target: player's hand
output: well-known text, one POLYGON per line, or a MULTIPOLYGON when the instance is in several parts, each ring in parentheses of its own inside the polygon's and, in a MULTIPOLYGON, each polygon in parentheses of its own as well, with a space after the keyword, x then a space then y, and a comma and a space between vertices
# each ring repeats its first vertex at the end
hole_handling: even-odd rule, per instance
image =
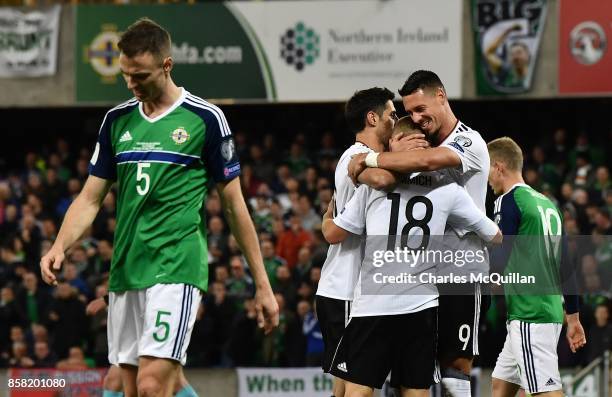
POLYGON ((103 297, 102 297, 92 300, 86 307, 86 314, 92 316, 98 313, 98 312, 106 307, 106 302, 105 302, 103 297))
POLYGON ((574 353, 579 349, 583 347, 586 343, 586 338, 584 330, 579 320, 579 313, 575 313, 566 315, 567 321, 567 331, 566 336, 570 349, 574 353))
POLYGON ((269 334, 279 323, 279 309, 278 304, 270 287, 263 289, 258 288, 255 297, 255 307, 257 315, 257 319, 258 327, 263 329, 265 334, 269 334))
POLYGON ((348 174, 351 179, 355 185, 358 185, 358 177, 367 167, 365 163, 365 159, 368 153, 361 153, 352 157, 350 162, 348 166, 348 174))
POLYGON ((391 138, 389 142, 389 148, 391 152, 399 152, 427 148, 431 145, 425 140, 425 134, 413 134, 406 136, 399 134, 391 138))
POLYGON ((42 257, 40 261, 41 275, 44 282, 50 285, 57 285, 57 279, 55 273, 59 272, 61 268, 62 263, 65 258, 64 250, 55 245, 53 245, 46 255, 42 257))

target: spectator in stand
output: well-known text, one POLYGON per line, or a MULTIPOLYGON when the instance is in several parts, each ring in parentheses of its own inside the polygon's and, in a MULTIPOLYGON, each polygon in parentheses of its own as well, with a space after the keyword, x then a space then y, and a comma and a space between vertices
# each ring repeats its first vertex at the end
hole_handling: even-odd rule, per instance
POLYGON ((45 322, 48 308, 49 296, 44 289, 39 288, 39 282, 37 277, 33 272, 28 272, 23 275, 22 288, 17 299, 17 305, 20 312, 20 317, 24 320, 24 324, 28 326, 32 323, 36 323, 45 322))
POLYGON ((312 367, 317 367, 321 366, 324 348, 322 334, 318 320, 309 301, 302 300, 298 303, 297 310, 298 314, 302 320, 303 328, 303 333, 306 338, 306 365, 312 367))
POLYGON ((584 152, 579 152, 576 156, 576 166, 570 172, 566 177, 566 181, 574 186, 574 187, 587 189, 591 187, 594 181, 594 175, 593 168, 590 162, 589 155, 584 152))
POLYGON ((286 261, 280 257, 275 254, 274 247, 273 243, 268 240, 261 242, 261 250, 265 268, 273 290, 274 290, 277 285, 277 278, 276 274, 278 267, 285 265, 286 261))
POLYGON ((221 217, 217 216, 214 216, 208 219, 208 231, 207 236, 209 255, 211 255, 212 259, 209 264, 217 263, 223 260, 227 255, 228 248, 227 245, 227 236, 225 233, 225 226, 221 217))
POLYGON ((316 291, 317 290, 321 275, 321 268, 319 267, 312 267, 310 270, 310 284, 312 288, 316 291))
POLYGON ((10 331, 11 324, 20 324, 24 322, 19 310, 12 288, 7 286, 2 288, 0 291, 0 351, 4 351, 8 350, 10 331))
POLYGON ((260 145, 254 144, 249 148, 251 162, 253 165, 253 170, 255 177, 262 181, 272 181, 274 177, 275 171, 273 163, 264 159, 264 153, 260 145))
POLYGON ((612 235, 612 223, 610 219, 610 215, 606 208, 599 208, 595 216, 595 229, 600 233, 604 235, 612 235))
POLYGON ((592 200, 595 205, 604 205, 606 197, 608 193, 612 192, 612 182, 610 178, 609 169, 605 166, 601 166, 596 169, 595 174, 595 180, 592 186, 590 194, 592 200))
POLYGON ((72 202, 77 196, 81 190, 82 186, 81 182, 77 178, 72 178, 68 180, 67 187, 67 193, 60 200, 56 209, 56 215, 60 217, 64 216, 68 208, 72 202))
POLYGON ((287 189, 286 188, 286 182, 291 176, 291 172, 289 166, 285 163, 278 165, 276 172, 276 178, 271 182, 270 187, 275 194, 286 193, 287 189))
POLYGON ((85 306, 77 297, 76 290, 65 281, 60 281, 55 292, 55 296, 49 307, 48 320, 53 337, 53 350, 60 358, 67 357, 70 346, 80 346, 86 339, 89 324, 85 315, 85 306), (79 323, 79 327, 74 325, 79 323))
POLYGON ((113 241, 113 235, 111 230, 109 230, 109 224, 110 220, 115 220, 116 216, 116 203, 115 194, 111 189, 105 197, 102 203, 102 206, 96 218, 93 223, 93 234, 96 238, 111 241, 113 241))
POLYGON ((34 361, 28 355, 28 350, 27 346, 25 342, 14 342, 12 345, 11 355, 8 361, 8 366, 16 368, 30 368, 34 366, 34 361))
POLYGON ((97 251, 98 255, 95 261, 94 266, 94 275, 99 276, 94 279, 99 281, 103 277, 107 276, 110 271, 110 267, 113 251, 113 247, 109 240, 102 239, 98 241, 97 251))
POLYGON ((595 248, 594 256, 598 270, 601 276, 602 285, 612 285, 612 237, 604 235, 595 229, 592 236, 592 241, 595 248))
MULTIPOLYGON (((105 303, 103 308, 98 310, 93 308, 87 307, 87 314, 91 316, 95 312, 91 318, 91 326, 89 334, 93 343, 93 348, 92 350, 95 362, 98 366, 103 367, 108 365, 107 323, 108 311, 106 304, 105 303)), ((96 300, 103 299, 108 293, 108 289, 106 284, 103 284, 96 287, 96 300)))
POLYGON ((230 266, 231 276, 227 283, 227 294, 234 302, 236 311, 242 311, 245 300, 254 297, 255 289, 254 283, 251 277, 247 275, 245 269, 242 257, 240 256, 234 256, 230 258, 230 266))
POLYGON ((584 132, 578 134, 574 147, 569 151, 568 158, 570 166, 574 168, 579 168, 578 159, 581 155, 585 156, 593 165, 597 166, 603 164, 605 159, 605 153, 603 149, 595 145, 590 144, 588 135, 584 132))
POLYGON ((72 370, 85 370, 89 368, 84 355, 83 351, 80 347, 76 346, 72 346, 69 350, 68 357, 65 359, 58 362, 56 366, 57 369, 65 371, 72 370))
POLYGON ((79 276, 76 265, 70 262, 65 262, 63 269, 63 276, 66 282, 78 291, 78 299, 85 303, 92 298, 90 289, 86 282, 79 276))
POLYGON ((297 142, 291 144, 289 152, 286 161, 292 174, 300 178, 302 177, 304 172, 311 162, 307 155, 304 152, 303 145, 297 142))
POLYGON ((298 214, 292 213, 289 219, 289 227, 282 232, 279 237, 276 248, 276 253, 287 261, 288 265, 292 270, 297 261, 297 256, 300 248, 309 244, 312 240, 312 236, 310 233, 303 229, 301 219, 298 214))
POLYGON ((544 150, 541 146, 535 146, 531 153, 532 155, 529 164, 540 176, 543 183, 547 183, 552 186, 552 189, 556 191, 560 186, 562 180, 561 177, 559 167, 552 163, 547 162, 546 156, 544 150))
POLYGON ((260 231, 266 231, 270 232, 272 228, 272 220, 271 204, 269 198, 271 194, 267 184, 262 184, 259 189, 257 194, 250 202, 253 209, 252 216, 255 226, 260 231))
POLYGON ((297 287, 303 281, 310 281, 310 272, 312 265, 311 250, 309 246, 304 246, 299 249, 297 262, 292 271, 295 284, 297 287))
POLYGON ((40 341, 34 343, 34 367, 39 368, 55 368, 58 360, 54 353, 50 351, 49 347, 48 342, 44 341, 40 341))
POLYGON ((241 176, 240 174, 241 185, 245 199, 247 200, 255 196, 262 182, 254 173, 253 165, 246 163, 241 166, 241 176))
POLYGON ((290 268, 286 265, 282 265, 277 268, 276 273, 276 278, 277 282, 274 291, 279 294, 283 296, 283 304, 285 304, 291 308, 295 307, 297 300, 297 292, 295 286, 293 282, 290 268))
POLYGON ((41 249, 42 233, 35 217, 32 213, 26 213, 25 210, 32 207, 23 205, 22 210, 24 213, 21 220, 19 228, 19 236, 23 244, 23 248, 25 252, 25 263, 31 269, 35 269, 38 264, 36 258, 39 258, 41 254, 41 249))
POLYGON ((299 196, 298 205, 296 211, 302 219, 302 226, 306 231, 311 232, 316 228, 321 226, 322 217, 315 212, 313 208, 311 200, 308 196, 304 194, 299 196))
POLYGON ((227 294, 225 285, 217 281, 211 285, 209 296, 208 294, 206 298, 206 306, 205 310, 210 319, 213 323, 213 338, 211 342, 212 346, 213 362, 217 365, 225 367, 229 366, 229 356, 227 353, 227 343, 231 330, 232 323, 236 313, 235 304, 227 294))
POLYGON ((232 366, 253 366, 256 362, 259 343, 255 305, 254 299, 250 298, 245 300, 244 305, 244 309, 238 313, 234 319, 228 343, 228 353, 232 361, 232 366))
POLYGON ((609 309, 608 302, 602 302, 596 306, 594 315, 595 321, 588 332, 587 357, 587 362, 591 362, 607 350, 612 351, 612 325, 610 322, 609 309))

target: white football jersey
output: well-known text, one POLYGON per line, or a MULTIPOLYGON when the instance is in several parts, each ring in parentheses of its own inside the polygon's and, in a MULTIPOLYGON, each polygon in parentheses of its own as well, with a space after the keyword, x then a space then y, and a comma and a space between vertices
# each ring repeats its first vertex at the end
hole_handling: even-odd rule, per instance
MULTIPOLYGON (((478 208, 486 213, 485 203, 490 165, 490 159, 486 143, 478 132, 458 121, 454 129, 440 146, 448 148, 458 154, 461 160, 461 166, 453 169, 440 170, 452 178, 455 182, 464 187, 478 208)), ((454 240, 454 247, 458 250, 486 250, 484 244, 477 239, 470 238, 466 239, 454 239, 454 236, 462 237, 469 231, 464 228, 456 227, 449 225, 446 230, 445 234, 454 240)), ((483 263, 472 263, 469 270, 476 273, 489 273, 489 259, 487 254, 483 263)))
MULTIPOLYGON (((437 290, 428 283, 416 283, 419 292, 415 293, 415 283, 397 286, 393 295, 369 294, 362 292, 364 281, 370 283, 369 279, 362 278, 372 267, 371 253, 375 251, 387 251, 387 236, 406 234, 411 242, 420 241, 424 249, 428 250, 427 242, 431 236, 443 236, 447 224, 477 233, 482 239, 489 240, 497 234, 498 228, 474 203, 463 187, 457 184, 444 173, 438 172, 423 173, 400 182, 395 190, 390 193, 381 192, 364 185, 359 187, 352 198, 334 220, 336 225, 356 235, 366 235, 365 254, 355 289, 351 315, 356 317, 401 314, 415 312, 437 306, 437 290)), ((420 273, 435 268, 435 262, 418 264, 420 273)))
MULTIPOLYGON (((329 246, 327 257, 321 272, 321 276, 316 294, 320 296, 342 300, 352 300, 355 286, 362 258, 362 238, 351 234, 343 242, 329 246)), ((348 175, 348 165, 352 157, 356 154, 374 152, 362 143, 356 142, 343 153, 338 162, 335 172, 335 191, 334 195, 335 205, 335 214, 346 205, 355 192, 355 186, 348 175)))
POLYGON ((468 127, 460 121, 458 121, 456 127, 440 145, 440 147, 445 147, 450 149, 457 153, 461 160, 461 166, 457 168, 441 170, 446 173, 458 184, 464 187, 476 205, 482 212, 486 212, 485 205, 490 164, 490 159, 488 149, 486 143, 478 132, 468 127))

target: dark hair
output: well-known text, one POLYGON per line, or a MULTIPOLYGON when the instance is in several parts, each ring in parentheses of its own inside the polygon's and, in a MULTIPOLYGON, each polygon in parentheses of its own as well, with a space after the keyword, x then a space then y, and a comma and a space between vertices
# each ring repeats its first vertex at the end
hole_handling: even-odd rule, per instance
POLYGON ((128 28, 121 36, 118 47, 122 53, 129 57, 133 57, 141 53, 149 52, 157 59, 161 61, 171 54, 171 41, 169 33, 163 28, 149 18, 141 18, 131 25, 128 28))
POLYGON ((419 70, 412 73, 405 82, 403 86, 399 90, 399 94, 403 97, 412 94, 420 89, 424 90, 434 88, 441 88, 445 91, 444 86, 437 74, 431 71, 423 70, 419 70))
POLYGON ((395 97, 394 93, 386 88, 375 87, 369 89, 358 91, 348 100, 345 106, 345 117, 349 130, 355 134, 361 131, 365 128, 365 121, 368 112, 373 111, 382 116, 387 101, 392 101, 395 97))

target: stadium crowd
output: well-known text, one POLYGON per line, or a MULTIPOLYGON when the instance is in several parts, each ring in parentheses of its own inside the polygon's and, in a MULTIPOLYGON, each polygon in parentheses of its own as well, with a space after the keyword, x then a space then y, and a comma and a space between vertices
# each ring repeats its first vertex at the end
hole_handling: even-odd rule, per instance
MULTIPOLYGON (((237 366, 319 366, 324 344, 312 304, 327 251, 320 229, 321 217, 332 197, 335 164, 343 149, 330 132, 314 139, 297 133, 285 154, 272 133, 253 140, 245 133, 237 132, 235 138, 242 165, 242 187, 258 232, 264 263, 280 308, 280 326, 267 336, 257 329, 253 296, 254 286, 241 253, 223 218, 220 200, 214 189, 210 190, 205 206, 208 229, 209 265, 209 291, 200 306, 188 352, 188 366, 230 367, 237 366)), ((88 175, 91 147, 74 147, 63 138, 26 155, 22 164, 11 164, 13 168, 0 176, 0 367, 51 367, 74 369, 107 365, 106 310, 88 318, 84 310, 88 302, 107 293, 107 282, 113 249, 116 209, 116 195, 114 190, 107 195, 92 228, 68 253, 57 288, 48 287, 40 279, 39 258, 49 249, 69 205, 79 192, 88 175)), ((562 337, 559 346, 560 366, 584 365, 607 349, 612 349, 612 324, 609 318, 612 294, 612 182, 610 175, 611 147, 592 146, 586 133, 572 138, 564 129, 552 133, 547 143, 526 148, 525 181, 551 197, 563 211, 565 231, 570 236, 583 236, 570 249, 576 263, 581 292, 581 319, 587 331, 588 346, 575 356, 571 354, 562 337)), ((481 364, 492 367, 505 339, 503 296, 495 296, 481 324, 481 364)))

